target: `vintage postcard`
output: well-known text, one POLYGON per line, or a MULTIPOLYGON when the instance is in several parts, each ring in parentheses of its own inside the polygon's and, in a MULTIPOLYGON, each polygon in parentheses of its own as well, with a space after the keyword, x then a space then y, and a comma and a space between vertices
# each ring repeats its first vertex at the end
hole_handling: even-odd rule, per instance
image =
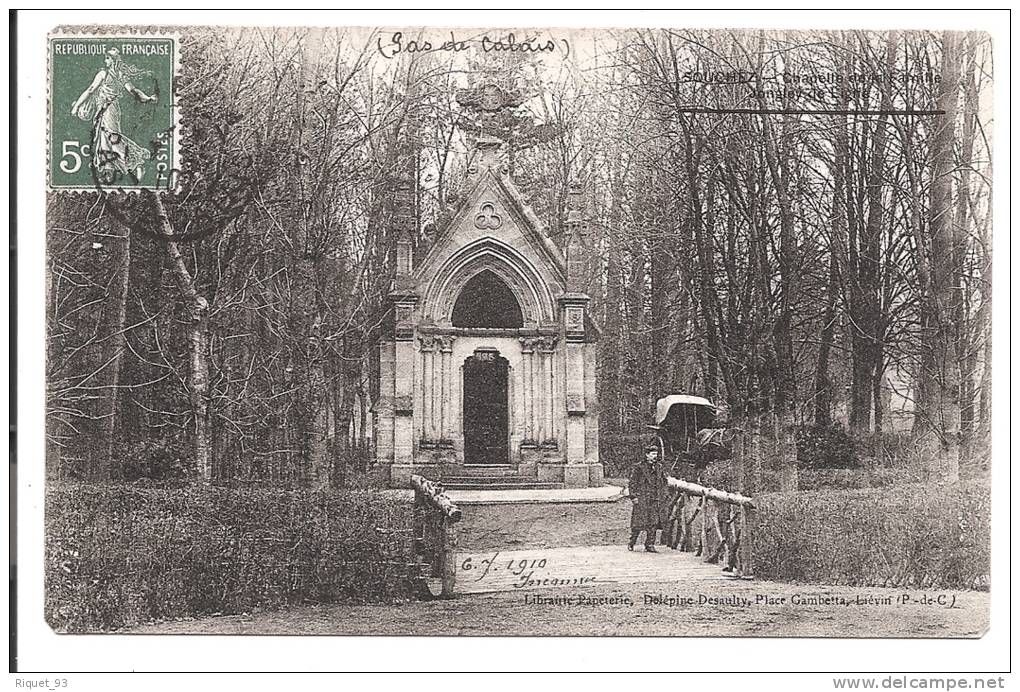
POLYGON ((46 237, 45 621, 57 633, 722 637, 981 638, 990 624, 991 564, 990 480, 1009 459, 991 446, 992 372, 991 254, 996 74, 989 34, 963 30, 696 29, 670 28, 152 26, 62 25, 49 31, 46 181, 46 237))

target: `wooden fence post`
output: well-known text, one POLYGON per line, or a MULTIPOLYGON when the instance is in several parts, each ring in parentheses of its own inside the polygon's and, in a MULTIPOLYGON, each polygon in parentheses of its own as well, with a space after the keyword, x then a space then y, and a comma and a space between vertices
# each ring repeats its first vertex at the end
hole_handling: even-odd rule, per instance
MULTIPOLYGON (((418 475, 412 475, 411 482, 415 490, 415 508, 421 510, 423 529, 423 549, 430 554, 430 574, 439 577, 441 581, 441 590, 439 595, 444 598, 452 598, 454 594, 456 571, 456 553, 457 539, 455 525, 462 518, 462 512, 446 495, 441 485, 418 475), (435 537, 435 544, 429 544, 428 537, 435 537)), ((416 510, 415 524, 418 522, 416 510)))
POLYGON ((425 510, 425 503, 420 491, 416 488, 414 491, 414 502, 412 512, 412 538, 415 554, 421 554, 425 548, 426 531, 425 510))
MULTIPOLYGON (((752 578, 754 570, 753 559, 754 505, 751 497, 703 486, 667 476, 668 487, 687 497, 700 497, 700 501, 689 521, 693 522, 700 513, 700 544, 695 555, 707 562, 712 562, 721 557, 728 572, 736 568, 742 577, 752 578), (715 535, 719 542, 717 549, 709 553, 708 541, 710 521, 714 522, 715 535), (726 506, 725 515, 721 520, 722 506, 726 506), (738 520, 736 511, 740 511, 739 524, 734 525, 738 520), (710 504, 712 517, 709 516, 710 504)), ((690 526, 681 510, 680 516, 684 522, 678 545, 682 548, 685 537, 693 536, 693 527, 686 529, 690 526)))
POLYGON ((700 506, 701 508, 701 520, 700 543, 699 552, 696 554, 707 561, 708 557, 708 525, 709 519, 708 506, 709 500, 707 495, 702 495, 700 506))
POLYGON ((441 532, 441 541, 442 597, 451 598, 454 594, 456 574, 456 552, 457 538, 455 524, 443 516, 441 532))
POLYGON ((751 505, 746 505, 741 508, 741 532, 739 546, 739 564, 740 576, 744 578, 753 578, 754 574, 753 552, 754 510, 751 505))

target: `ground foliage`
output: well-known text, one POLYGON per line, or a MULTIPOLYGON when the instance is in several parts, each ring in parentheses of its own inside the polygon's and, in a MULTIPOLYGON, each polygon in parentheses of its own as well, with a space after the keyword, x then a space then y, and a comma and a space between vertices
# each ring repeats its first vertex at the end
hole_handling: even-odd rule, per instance
POLYGON ((989 489, 986 482, 974 481, 961 484, 909 485, 863 490, 829 490, 764 495, 756 499, 757 510, 754 531, 755 576, 771 580, 843 585, 957 589, 980 589, 989 587, 990 549, 989 489))
POLYGON ((384 602, 413 597, 415 567, 411 549, 411 512, 408 504, 368 491, 317 492, 202 488, 145 488, 126 485, 65 485, 49 489, 46 498, 46 619, 55 630, 73 632, 117 629, 145 621, 262 610, 297 604, 380 601, 384 602))

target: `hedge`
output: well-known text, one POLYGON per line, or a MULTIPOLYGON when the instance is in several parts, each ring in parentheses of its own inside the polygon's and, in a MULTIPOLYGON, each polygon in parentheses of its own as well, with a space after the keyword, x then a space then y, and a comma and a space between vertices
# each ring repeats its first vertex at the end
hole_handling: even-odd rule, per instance
POLYGON ((864 490, 831 490, 761 495, 754 499, 758 508, 754 534, 755 575, 768 580, 863 586, 899 586, 919 588, 987 589, 990 561, 990 504, 988 483, 968 482, 960 484, 906 485, 864 490))
POLYGON ((871 469, 801 469, 798 473, 798 490, 838 489, 860 489, 885 487, 901 484, 908 484, 918 482, 919 473, 910 469, 901 468, 893 469, 879 467, 871 469))
POLYGON ((377 493, 353 491, 328 492, 203 488, 155 489, 129 486, 65 485, 46 490, 46 583, 45 616, 56 631, 73 632, 117 629, 152 620, 246 612, 303 603, 390 601, 414 596, 410 505, 377 493))

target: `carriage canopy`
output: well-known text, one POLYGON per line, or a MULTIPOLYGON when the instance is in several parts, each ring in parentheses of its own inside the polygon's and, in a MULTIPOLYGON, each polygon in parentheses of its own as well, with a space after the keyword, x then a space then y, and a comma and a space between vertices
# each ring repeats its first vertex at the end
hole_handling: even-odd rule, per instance
POLYGON ((719 409, 706 398, 685 394, 673 394, 660 398, 655 404, 655 424, 649 427, 655 430, 662 444, 667 461, 674 466, 681 461, 703 466, 713 460, 728 457, 729 453, 723 439, 723 431, 715 429, 716 415, 719 409))
POLYGON ((709 400, 702 397, 684 394, 672 394, 659 399, 656 404, 655 424, 660 427, 665 425, 667 421, 671 423, 684 415, 688 415, 714 419, 717 408, 709 400))

